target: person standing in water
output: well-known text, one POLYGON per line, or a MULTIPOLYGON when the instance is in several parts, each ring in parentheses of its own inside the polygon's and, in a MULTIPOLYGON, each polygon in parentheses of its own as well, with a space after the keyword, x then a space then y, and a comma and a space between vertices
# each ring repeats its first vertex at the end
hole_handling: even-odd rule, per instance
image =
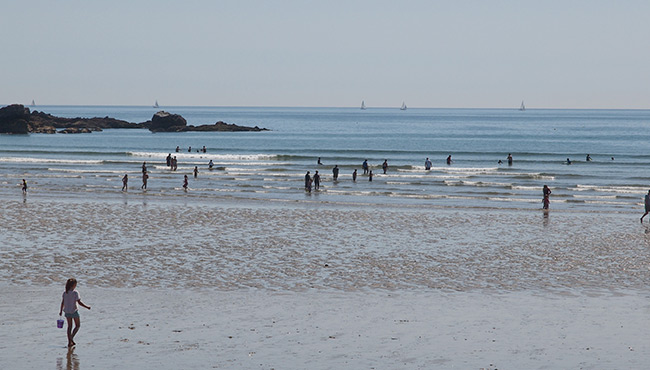
POLYGON ((650 189, 647 194, 646 194, 644 198, 645 212, 641 218, 640 220, 642 224, 643 222, 643 218, 650 213, 650 189))
POLYGON ((311 192, 311 182, 310 171, 307 171, 305 176, 304 179, 304 184, 305 190, 307 190, 311 192))
POLYGON ((209 169, 212 170, 214 165, 212 160, 210 160, 208 166, 209 164, 209 169))
POLYGON ((147 173, 146 171, 142 173, 142 184, 141 189, 146 190, 147 188, 148 175, 148 171, 147 173))
POLYGON ((184 175, 184 178, 183 187, 186 192, 188 188, 188 176, 186 175, 184 175))
POLYGON ((170 152, 166 158, 166 163, 167 167, 171 167, 171 161, 172 159, 171 154, 170 152))
POLYGON ((198 166, 195 166, 194 171, 193 169, 194 178, 197 178, 198 174, 198 166))
POLYGON ((146 173, 147 171, 146 162, 143 162, 142 167, 142 173, 146 173))
POLYGON ((566 160, 566 164, 569 165, 573 164, 572 163, 570 159, 568 157, 566 160))
POLYGON ((507 157, 507 161, 509 166, 512 166, 513 162, 513 158, 511 154, 509 153, 507 157))
POLYGON ((320 176, 318 171, 315 171, 315 173, 313 177, 314 186, 314 190, 319 190, 320 186, 320 176))
POLYGON ((547 185, 544 185, 543 188, 543 209, 549 209, 551 191, 547 185))
POLYGON ((354 182, 356 182, 357 176, 357 169, 355 169, 352 174, 353 183, 354 182))
POLYGON ((363 173, 364 175, 368 174, 369 167, 368 164, 367 159, 365 159, 362 164, 363 173))
POLYGON ((122 179, 123 184, 122 191, 128 191, 128 174, 125 174, 125 175, 122 179))
POLYGON ((318 157, 317 163, 318 165, 322 165, 321 158, 322 157, 318 157))
POLYGON ((369 182, 372 182, 373 174, 371 169, 369 172, 369 182))
POLYGON ((452 158, 452 157, 453 156, 449 155, 446 160, 446 162, 449 166, 450 165, 453 163, 452 158))
POLYGON ((25 195, 27 194, 27 184, 25 179, 22 179, 22 194, 25 195))
POLYGON ((592 157, 591 159, 590 154, 588 154, 587 153, 586 158, 587 163, 588 161, 592 161, 592 157))
POLYGON ((338 180, 339 170, 338 165, 334 165, 336 166, 332 169, 333 176, 333 180, 336 181, 338 180))
POLYGON ((428 157, 427 157, 425 161, 425 170, 431 170, 432 164, 428 157))
POLYGON ((386 158, 382 165, 383 173, 384 174, 386 174, 388 166, 388 165, 386 158))
POLYGON ((89 310, 92 308, 84 304, 80 299, 80 294, 76 291, 77 279, 71 278, 66 281, 65 291, 62 296, 59 315, 60 317, 65 311, 65 316, 67 320, 67 329, 68 347, 71 347, 75 345, 74 338, 80 327, 80 316, 78 310, 78 305, 79 305, 89 310), (73 320, 75 325, 74 330, 72 327, 73 320))

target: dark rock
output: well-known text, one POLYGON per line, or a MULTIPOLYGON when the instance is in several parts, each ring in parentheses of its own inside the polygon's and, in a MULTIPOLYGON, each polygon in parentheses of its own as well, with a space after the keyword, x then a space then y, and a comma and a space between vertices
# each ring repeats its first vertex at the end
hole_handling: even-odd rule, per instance
POLYGON ((185 131, 187 124, 186 120, 181 116, 177 114, 171 114, 164 111, 160 111, 154 114, 150 122, 147 126, 153 132, 176 132, 185 131))
POLYGON ((30 111, 22 105, 16 104, 0 108, 0 133, 19 134, 25 134, 29 133, 29 127, 28 122, 30 111))
POLYGON ((235 124, 230 124, 219 121, 212 125, 188 126, 186 131, 213 131, 232 132, 253 131, 257 132, 262 131, 267 131, 269 130, 264 128, 260 129, 259 127, 240 126, 235 124))

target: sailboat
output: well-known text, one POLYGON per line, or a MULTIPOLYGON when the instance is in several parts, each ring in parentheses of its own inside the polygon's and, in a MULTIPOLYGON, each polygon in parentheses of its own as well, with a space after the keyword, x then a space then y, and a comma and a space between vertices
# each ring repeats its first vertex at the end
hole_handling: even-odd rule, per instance
POLYGON ((363 110, 367 109, 366 108, 365 101, 362 101, 360 109, 363 110))
POLYGON ((407 110, 407 106, 406 106, 405 102, 403 102, 401 108, 400 106, 400 110, 407 110))
POLYGON ((158 104, 157 100, 156 100, 153 106, 155 108, 159 108, 159 104, 158 104))
POLYGON ((31 106, 36 106, 34 99, 33 101, 32 99, 31 106))
POLYGON ((525 111, 526 109, 524 103, 524 102, 522 99, 521 105, 519 109, 521 111, 525 111))

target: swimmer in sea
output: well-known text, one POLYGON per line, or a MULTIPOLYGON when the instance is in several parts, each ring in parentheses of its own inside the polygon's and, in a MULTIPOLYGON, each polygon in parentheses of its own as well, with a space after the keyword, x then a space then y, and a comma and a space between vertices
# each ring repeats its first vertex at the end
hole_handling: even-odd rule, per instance
POLYGON ((567 157, 566 163, 567 165, 571 165, 572 163, 570 159, 568 158, 567 157))

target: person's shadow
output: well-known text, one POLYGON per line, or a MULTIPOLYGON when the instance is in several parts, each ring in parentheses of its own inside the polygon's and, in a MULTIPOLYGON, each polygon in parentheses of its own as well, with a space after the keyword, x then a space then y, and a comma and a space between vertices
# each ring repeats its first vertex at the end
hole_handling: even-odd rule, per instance
POLYGON ((63 363, 63 359, 58 357, 57 361, 57 370, 80 370, 80 362, 78 356, 74 352, 74 347, 68 347, 68 351, 66 357, 66 364, 64 368, 63 363))

